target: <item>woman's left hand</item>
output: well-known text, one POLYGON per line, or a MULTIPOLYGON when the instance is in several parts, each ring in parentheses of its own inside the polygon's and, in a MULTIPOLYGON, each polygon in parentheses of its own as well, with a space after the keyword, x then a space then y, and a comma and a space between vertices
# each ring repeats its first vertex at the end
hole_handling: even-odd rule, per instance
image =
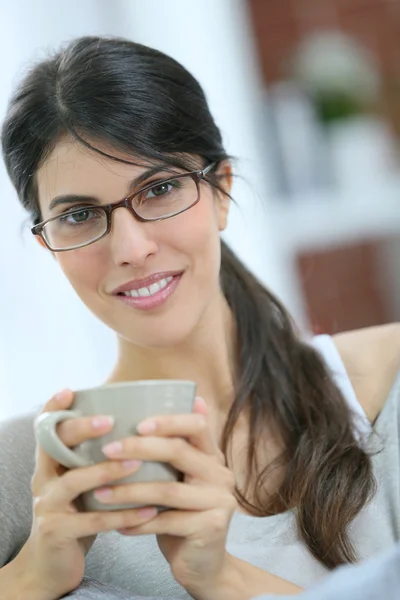
POLYGON ((103 452, 112 459, 154 461, 169 463, 184 474, 184 482, 154 482, 119 485, 111 488, 111 496, 102 502, 113 503, 135 503, 151 506, 163 505, 176 509, 159 513, 153 520, 132 529, 120 531, 126 535, 156 534, 160 548, 169 563, 175 579, 196 598, 209 598, 211 593, 226 577, 230 555, 226 551, 226 540, 229 525, 237 505, 234 495, 235 483, 233 474, 225 465, 224 457, 212 435, 207 417, 207 407, 201 398, 197 397, 192 414, 160 416, 143 422, 138 428, 140 436, 134 436, 121 440, 121 449, 111 454, 104 447, 103 452))

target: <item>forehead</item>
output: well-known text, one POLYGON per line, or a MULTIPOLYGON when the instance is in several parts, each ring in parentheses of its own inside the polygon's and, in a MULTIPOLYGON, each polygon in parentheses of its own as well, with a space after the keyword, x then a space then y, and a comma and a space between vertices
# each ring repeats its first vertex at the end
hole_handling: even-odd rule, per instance
MULTIPOLYGON (((58 142, 49 156, 37 172, 37 183, 40 205, 43 210, 55 196, 66 194, 88 195, 115 200, 126 193, 127 184, 151 165, 145 159, 140 159, 140 166, 122 163, 103 156, 72 139, 66 138, 58 142)), ((135 160, 131 158, 98 144, 99 150, 106 152, 124 160, 135 160)))

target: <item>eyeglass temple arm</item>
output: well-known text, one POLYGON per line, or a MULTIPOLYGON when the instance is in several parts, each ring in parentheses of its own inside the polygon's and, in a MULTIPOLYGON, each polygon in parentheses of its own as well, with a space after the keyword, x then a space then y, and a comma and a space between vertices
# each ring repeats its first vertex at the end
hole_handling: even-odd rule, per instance
POLYGON ((202 170, 199 173, 201 176, 202 177, 206 176, 209 171, 218 163, 214 162, 207 166, 202 170))

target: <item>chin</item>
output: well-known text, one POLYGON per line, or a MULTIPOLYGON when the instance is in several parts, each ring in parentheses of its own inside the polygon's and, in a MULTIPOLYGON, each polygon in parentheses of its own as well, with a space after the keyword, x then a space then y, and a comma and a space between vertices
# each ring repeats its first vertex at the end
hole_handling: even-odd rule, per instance
POLYGON ((107 323, 117 334, 134 345, 146 348, 164 348, 178 346, 185 343, 190 338, 197 326, 199 319, 196 319, 197 312, 193 307, 189 310, 169 311, 163 315, 146 315, 145 318, 133 319, 129 322, 126 318, 123 322, 115 323, 107 323))
POLYGON ((162 349, 162 348, 175 347, 185 343, 189 338, 193 328, 181 322, 176 326, 169 324, 165 327, 159 327, 155 328, 151 327, 146 328, 141 327, 139 332, 137 328, 133 331, 121 330, 115 332, 127 340, 134 345, 147 348, 162 349))

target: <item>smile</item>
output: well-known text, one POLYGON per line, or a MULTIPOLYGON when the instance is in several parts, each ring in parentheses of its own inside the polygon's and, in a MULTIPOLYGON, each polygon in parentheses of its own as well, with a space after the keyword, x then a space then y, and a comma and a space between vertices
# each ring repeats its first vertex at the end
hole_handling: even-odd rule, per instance
POLYGON ((167 287, 167 285, 173 280, 172 276, 161 280, 148 286, 137 289, 133 289, 122 293, 123 295, 137 298, 140 297, 147 297, 155 295, 158 292, 167 287))
POLYGON ((151 284, 151 285, 118 293, 116 297, 125 304, 137 309, 144 310, 149 310, 157 308, 163 305, 174 292, 178 286, 183 275, 183 273, 175 276, 169 276, 151 284))

